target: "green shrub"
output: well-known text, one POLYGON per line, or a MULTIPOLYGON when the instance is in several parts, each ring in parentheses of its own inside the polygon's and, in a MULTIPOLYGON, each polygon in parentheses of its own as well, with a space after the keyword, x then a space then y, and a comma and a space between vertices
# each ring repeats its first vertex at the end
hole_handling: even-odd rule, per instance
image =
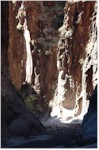
POLYGON ((24 98, 25 103, 28 108, 34 113, 38 114, 42 112, 46 109, 48 105, 45 103, 46 104, 41 104, 41 103, 38 96, 36 95, 29 95, 29 96, 24 98))

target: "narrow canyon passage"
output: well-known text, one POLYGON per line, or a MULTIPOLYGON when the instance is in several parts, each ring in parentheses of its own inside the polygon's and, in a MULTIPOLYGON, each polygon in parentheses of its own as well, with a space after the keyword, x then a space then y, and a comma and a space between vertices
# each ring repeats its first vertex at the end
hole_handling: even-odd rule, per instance
POLYGON ((2 87, 1 92, 1 131, 2 147, 37 148, 61 148, 84 147, 97 147, 97 69, 97 63, 98 59, 97 50, 97 1, 74 1, 76 0, 69 1, 65 1, 17 1, 1 2, 1 26, 2 36, 1 40, 2 45, 1 76, 2 87))

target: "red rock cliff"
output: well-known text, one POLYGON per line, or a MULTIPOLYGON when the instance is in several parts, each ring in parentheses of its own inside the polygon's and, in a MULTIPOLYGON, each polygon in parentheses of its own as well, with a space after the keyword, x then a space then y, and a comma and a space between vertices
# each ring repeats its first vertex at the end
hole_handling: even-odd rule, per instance
MULTIPOLYGON (((20 122, 20 116, 24 119, 24 110, 27 115, 25 119, 20 125, 21 127, 17 126, 18 129, 22 129, 24 122, 26 123, 23 129, 27 129, 28 128, 27 132, 24 133, 23 130, 21 134, 26 134, 30 129, 32 125, 33 128, 33 120, 32 115, 27 109, 21 97, 17 93, 16 89, 28 95, 28 96, 36 94, 39 98, 37 99, 38 103, 47 105, 49 104, 52 109, 51 116, 56 116, 66 121, 80 116, 81 120, 89 107, 89 98, 95 88, 97 84, 97 26, 96 22, 97 10, 97 3, 94 1, 84 1, 86 2, 72 0, 66 2, 65 6, 64 5, 65 2, 47 1, 48 2, 38 1, 22 1, 10 2, 6 5, 10 7, 6 9, 4 2, 2 5, 6 12, 4 14, 2 9, 2 49, 2 115, 4 127, 3 134, 10 131, 16 134, 20 134, 20 130, 15 130, 14 126, 17 118, 20 122), (28 88, 27 90, 23 90, 26 85, 28 88), (30 125, 28 120, 28 116, 30 116, 30 125), (22 106, 22 111, 18 106, 20 105, 22 106), (9 111, 11 113, 10 114, 6 113, 9 111), (4 15, 8 13, 8 16, 4 15), (6 109, 3 109, 4 105, 6 109), (9 110, 11 107, 11 112, 9 110), (12 112, 15 111, 15 114, 12 112), (4 21, 4 17, 6 18, 4 21), (13 116, 9 115, 13 114, 13 116), (6 128, 6 132, 4 132, 6 128), (15 90, 14 85, 16 88, 15 90)), ((36 124, 41 128, 40 124, 36 119, 36 124)))
POLYGON ((21 89, 22 85, 25 81, 26 82, 36 91, 36 93, 42 97, 43 101, 49 101, 53 96, 57 79, 57 47, 58 37, 59 39, 58 32, 58 28, 62 25, 63 19, 63 12, 64 2, 18 2, 14 3, 10 2, 9 9, 9 25, 10 27, 9 31, 10 35, 9 48, 9 66, 11 78, 13 83, 17 89, 21 89))
POLYGON ((97 11, 95 2, 77 2, 75 1, 69 2, 69 0, 64 8, 64 2, 18 2, 14 3, 10 2, 9 9, 9 32, 10 36, 9 45, 9 66, 11 78, 13 83, 17 89, 21 89, 23 84, 28 83, 35 92, 39 95, 40 103, 47 102, 47 103, 52 99, 51 105, 56 106, 56 102, 59 108, 61 106, 67 109, 75 111, 75 117, 82 113, 81 112, 85 113, 89 104, 88 97, 91 95, 92 91, 97 83, 97 57, 96 22, 96 15, 97 11), (64 15, 63 12, 63 7, 64 9, 64 15))
MULTIPOLYGON (((2 53, 1 60, 1 69, 2 67, 1 76, 1 87, 2 85, 1 94, 1 141, 2 147, 6 147, 7 141, 10 140, 11 137, 17 137, 22 136, 22 137, 30 135, 42 133, 41 132, 45 130, 39 121, 27 108, 22 97, 18 91, 12 83, 9 71, 8 56, 9 37, 9 28, 12 30, 16 29, 16 28, 9 26, 9 20, 8 22, 9 12, 9 2, 1 2, 2 9, 1 10, 1 22, 2 20, 1 28, 2 44, 1 49, 2 53), (38 131, 36 131, 36 128, 38 128, 38 131)), ((15 52, 19 49, 17 48, 19 47, 15 46, 15 41, 17 41, 19 39, 14 37, 17 37, 13 35, 11 36, 10 34, 11 37, 10 42, 16 47, 13 47, 15 51, 13 52, 15 52)), ((19 62, 15 61, 17 60, 15 58, 14 61, 15 65, 13 66, 13 62, 10 63, 12 63, 12 67, 14 67, 17 69, 18 69, 17 67, 19 66, 19 62)), ((17 58, 15 57, 19 57, 19 55, 15 53, 13 53, 12 57, 17 58)), ((18 80, 15 82, 17 83, 16 86, 19 84, 18 80)), ((17 77, 17 74, 15 74, 15 77, 17 77)), ((13 17, 12 17, 13 19, 15 18, 13 17)), ((20 54, 22 52, 21 50, 20 54)), ((22 56, 24 55, 22 54, 21 54, 22 56)), ((11 20, 14 21, 16 20, 11 20)))
POLYGON ((95 1, 91 2, 92 1, 86 2, 78 2, 74 1, 70 2, 68 1, 64 9, 64 20, 63 24, 60 29, 59 27, 60 36, 58 44, 57 64, 58 74, 58 82, 54 99, 53 103, 52 101, 53 109, 52 116, 57 115, 57 111, 55 114, 55 109, 56 105, 60 115, 60 107, 65 108, 68 110, 73 110, 73 113, 75 117, 81 114, 84 115, 87 111, 89 101, 88 100, 91 94, 97 83, 97 32, 96 21, 97 9, 97 5, 95 1))

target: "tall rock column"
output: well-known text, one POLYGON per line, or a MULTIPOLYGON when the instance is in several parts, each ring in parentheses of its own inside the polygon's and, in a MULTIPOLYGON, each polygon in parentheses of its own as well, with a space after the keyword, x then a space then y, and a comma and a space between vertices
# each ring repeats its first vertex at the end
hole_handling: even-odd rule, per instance
POLYGON ((64 117, 65 114, 65 120, 66 118, 66 111, 67 113, 67 119, 69 116, 74 117, 80 116, 80 119, 82 119, 84 115, 87 111, 88 110, 89 102, 88 100, 91 94, 97 83, 97 30, 96 22, 97 8, 97 4, 95 1, 85 2, 67 1, 66 5, 64 9, 64 20, 63 25, 59 28, 60 36, 58 44, 57 64, 58 74, 58 79, 56 91, 52 102, 52 109, 51 116, 57 116, 62 117, 62 112, 64 117))
POLYGON ((42 103, 46 101, 48 103, 50 99, 52 99, 56 86, 57 76, 57 44, 59 36, 58 33, 58 28, 62 25, 63 21, 64 13, 63 15, 63 10, 65 2, 53 2, 55 1, 50 2, 20 1, 21 2, 18 1, 14 2, 10 2, 9 15, 9 21, 10 27, 9 34, 10 32, 9 51, 9 66, 11 77, 13 84, 18 88, 16 89, 21 89, 24 85, 26 81, 31 87, 41 98, 42 103))
MULTIPOLYGON (((18 67, 20 61, 17 62, 17 53, 16 51, 18 47, 17 46, 19 46, 17 42, 15 37, 18 35, 11 34, 9 37, 9 29, 13 31, 14 32, 15 26, 13 26, 14 20, 13 14, 9 14, 9 10, 11 7, 11 2, 7 2, 3 1, 1 3, 1 13, 2 19, 1 17, 2 22, 1 26, 2 44, 1 50, 2 54, 1 59, 1 143, 3 148, 8 146, 9 141, 11 140, 10 138, 15 139, 13 138, 20 137, 24 137, 32 135, 36 135, 42 133, 44 133, 44 129, 41 123, 40 122, 33 113, 31 113, 29 109, 26 106, 22 97, 18 91, 12 83, 12 82, 12 76, 10 76, 12 72, 9 73, 8 48, 10 43, 11 44, 12 42, 12 48, 10 52, 13 50, 15 50, 15 54, 14 51, 11 56, 12 59, 12 57, 16 58, 15 60, 11 60, 12 64, 12 69, 21 69, 19 68, 16 68, 16 66, 18 67), (12 22, 9 23, 9 17, 11 17, 10 19, 12 19, 12 22), (16 41, 16 45, 15 49, 14 49, 15 43, 16 41), (10 37, 11 35, 11 39, 9 39, 10 37), (13 64, 13 61, 14 61, 14 62, 15 64, 13 64), (10 26, 11 24, 12 23, 12 26, 10 26), (17 63, 16 65, 15 61, 17 63)), ((19 74, 15 74, 16 80, 16 82, 13 82, 14 83, 18 83, 15 85, 19 87, 21 81, 17 78, 20 77, 20 71, 19 74)))

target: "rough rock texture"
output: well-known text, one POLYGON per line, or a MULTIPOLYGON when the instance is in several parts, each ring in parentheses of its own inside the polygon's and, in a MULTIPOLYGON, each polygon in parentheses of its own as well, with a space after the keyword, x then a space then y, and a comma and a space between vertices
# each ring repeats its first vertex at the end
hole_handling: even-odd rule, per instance
POLYGON ((85 143, 96 143, 97 141, 97 87, 95 87, 95 89, 91 97, 90 98, 90 105, 88 109, 88 113, 84 116, 84 118, 81 128, 80 133, 82 137, 82 141, 85 141, 85 143))
POLYGON ((64 7, 64 2, 16 2, 14 3, 10 2, 9 9, 9 32, 10 36, 9 47, 9 66, 11 78, 13 83, 16 88, 26 93, 23 87, 28 85, 29 95, 34 93, 34 90, 39 96, 39 103, 47 105, 51 99, 50 106, 52 107, 52 111, 51 116, 59 116, 66 119, 66 111, 68 110, 70 117, 76 117, 81 115, 81 119, 87 111, 89 104, 88 98, 91 94, 97 83, 97 42, 96 25, 97 5, 94 1, 84 2, 68 1, 64 7), (63 14, 63 7, 65 12, 63 14))
POLYGON ((17 7, 15 10, 12 4, 12 2, 10 2, 9 5, 9 18, 8 20, 10 24, 9 25, 9 47, 8 54, 9 68, 12 82, 18 90, 19 88, 22 84, 22 83, 25 79, 25 71, 26 55, 26 51, 25 40, 23 34, 16 29, 17 20, 15 16, 15 14, 16 14, 21 2, 19 2, 17 7))
MULTIPOLYGON (((22 136, 35 135, 44 131, 43 127, 39 121, 27 108, 20 94, 13 85, 10 77, 8 67, 9 67, 8 62, 8 54, 9 36, 9 26, 8 22, 9 10, 9 2, 3 2, 1 3, 2 7, 1 13, 2 15, 2 26, 1 24, 2 32, 2 45, 1 50, 2 48, 1 65, 1 70, 2 68, 1 75, 1 115, 1 134, 2 146, 3 148, 6 144, 7 139, 10 137, 22 136)), ((12 64, 13 66, 13 61, 12 64)), ((14 55, 13 57, 15 57, 14 55)), ((17 77, 17 74, 16 75, 17 77)))
POLYGON ((16 2, 14 3, 10 2, 9 9, 9 24, 10 28, 9 31, 10 35, 9 48, 9 65, 11 77, 13 83, 17 89, 21 89, 23 84, 26 82, 35 90, 37 94, 41 96, 41 102, 48 101, 53 97, 57 79, 57 68, 56 64, 57 60, 57 52, 58 32, 58 28, 62 25, 63 21, 64 14, 63 13, 64 2, 35 2, 31 1, 33 2, 16 2))
POLYGON ((83 147, 88 148, 97 148, 97 133, 98 135, 97 130, 97 86, 96 86, 92 94, 89 99, 90 99, 90 104, 88 110, 88 111, 84 117, 82 124, 78 131, 79 138, 75 140, 77 141, 73 142, 75 143, 73 144, 77 146, 75 146, 73 147, 85 148, 83 147))
POLYGON ((97 32, 96 21, 97 9, 97 5, 95 1, 83 2, 68 1, 64 9, 64 14, 65 12, 64 18, 63 25, 59 28, 60 36, 58 44, 57 64, 58 74, 58 79, 57 86, 55 94, 54 99, 52 102, 53 107, 51 115, 53 116, 57 116, 61 117, 62 115, 62 110, 60 110, 64 108, 68 110, 68 115, 74 117, 80 115, 82 119, 83 116, 87 111, 89 104, 89 97, 91 94, 97 83, 97 32), (72 114, 70 110, 74 111, 73 112, 72 114))
POLYGON ((2 6, 2 16, 2 58, 2 93, 2 135, 8 133, 7 135, 13 134, 20 135, 27 135, 28 132, 33 129, 34 134, 34 130, 33 126, 42 128, 40 124, 36 118, 32 118, 32 114, 27 109, 20 95, 16 90, 15 87, 19 90, 27 95, 35 94, 39 95, 38 103, 47 105, 50 101, 50 105, 52 108, 51 116, 53 117, 51 121, 53 121, 53 118, 58 118, 60 122, 63 120, 77 123, 77 119, 75 122, 73 119, 78 117, 78 120, 82 120, 88 109, 89 113, 86 122, 84 119, 82 132, 85 128, 85 132, 82 136, 86 136, 88 132, 90 133, 89 138, 94 136, 96 139, 96 112, 94 108, 97 105, 94 105, 93 98, 90 103, 90 108, 89 105, 90 96, 97 85, 97 28, 96 23, 97 7, 97 3, 94 1, 84 1, 86 2, 71 0, 73 1, 67 1, 65 7, 64 6, 64 2, 55 2, 50 1, 46 2, 41 1, 17 1, 9 2, 9 9, 7 3, 4 2, 2 6), (88 130, 88 126, 94 121, 92 133, 91 131, 92 127, 88 130), (63 7, 65 12, 63 14, 63 7), (14 128, 16 124, 17 128, 14 128), (93 136, 93 131, 95 133, 93 136))

